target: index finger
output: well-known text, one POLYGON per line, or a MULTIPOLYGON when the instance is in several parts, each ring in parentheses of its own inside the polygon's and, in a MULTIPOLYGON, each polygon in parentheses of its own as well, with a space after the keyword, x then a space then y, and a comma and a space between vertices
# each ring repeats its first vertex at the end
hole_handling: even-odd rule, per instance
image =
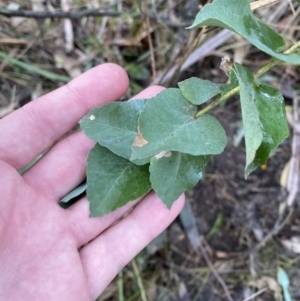
POLYGON ((61 88, 42 97, 28 104, 15 112, 0 120, 0 135, 1 139, 0 148, 0 158, 13 166, 17 169, 21 169, 41 153, 53 145, 53 143, 75 126, 81 117, 85 115, 92 108, 120 98, 126 91, 128 87, 128 78, 126 72, 120 67, 114 64, 103 64, 92 69, 80 76, 61 88))

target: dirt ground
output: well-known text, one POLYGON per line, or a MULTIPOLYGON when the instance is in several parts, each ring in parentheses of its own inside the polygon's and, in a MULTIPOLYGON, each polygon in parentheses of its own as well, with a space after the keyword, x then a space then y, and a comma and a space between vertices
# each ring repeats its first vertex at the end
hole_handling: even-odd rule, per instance
MULTIPOLYGON (((290 281, 289 291, 294 301, 300 300, 300 195, 295 200, 292 209, 283 207, 288 193, 283 186, 284 169, 291 157, 291 137, 282 143, 266 164, 254 172, 245 181, 244 174, 245 154, 240 109, 238 97, 233 97, 211 112, 225 128, 228 138, 228 144, 223 154, 211 157, 203 180, 192 190, 187 193, 187 204, 182 213, 170 227, 125 267, 98 300, 140 301, 249 301, 285 301, 277 276, 278 267, 284 269, 290 281)), ((0 15, 0 52, 5 55, 0 58, 0 118, 39 96, 56 88, 94 66, 108 61, 117 63, 126 69, 131 81, 130 89, 124 99, 128 99, 150 84, 157 83, 156 79, 169 70, 184 57, 197 35, 197 31, 185 31, 185 26, 191 22, 200 5, 208 1, 184 0, 147 1, 150 16, 154 5, 159 19, 150 19, 150 28, 143 16, 131 18, 134 14, 140 14, 139 1, 129 0, 120 1, 116 4, 112 1, 76 0, 70 1, 72 9, 78 10, 105 5, 115 12, 127 12, 126 16, 115 18, 108 16, 88 17, 72 20, 73 40, 67 44, 66 37, 68 33, 63 21, 57 18, 35 19, 21 17, 11 18, 0 15), (153 52, 149 44, 149 36, 154 48, 153 52), (153 54, 156 74, 153 73, 153 54), (25 63, 21 65, 9 58, 25 63)), ((175 86, 178 81, 194 76, 224 84, 227 78, 219 68, 221 57, 228 55, 255 71, 266 63, 269 58, 236 36, 230 36, 202 57, 202 52, 198 53, 195 60, 181 72, 174 73, 165 81, 159 81, 165 86, 175 86)), ((282 33, 290 46, 299 39, 300 5, 293 1, 294 15, 288 0, 257 10, 256 14, 282 33)), ((292 105, 294 91, 299 92, 299 68, 280 65, 259 79, 282 90, 287 107, 292 105)), ((14 1, 21 10, 43 11, 60 10, 63 1, 27 1, 14 1)), ((213 29, 199 44, 205 45, 222 31, 213 29)), ((0 0, 0 7, 6 7, 12 2, 0 0)))

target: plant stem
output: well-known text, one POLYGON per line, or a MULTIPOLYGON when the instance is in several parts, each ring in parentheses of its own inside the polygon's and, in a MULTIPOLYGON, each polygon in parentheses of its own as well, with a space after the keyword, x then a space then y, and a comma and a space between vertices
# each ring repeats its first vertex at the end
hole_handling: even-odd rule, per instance
POLYGON ((123 280, 123 270, 121 270, 118 275, 118 289, 119 297, 119 301, 124 301, 124 295, 123 280))
MULTIPOLYGON (((194 117, 195 118, 196 118, 204 114, 213 108, 218 105, 223 101, 226 100, 232 96, 239 92, 240 89, 238 85, 237 87, 226 93, 221 95, 201 110, 196 113, 194 117)), ((257 79, 276 65, 282 61, 273 57, 268 63, 261 68, 254 74, 254 78, 257 79)), ((290 54, 299 49, 300 47, 300 41, 299 41, 283 53, 288 54, 290 54)))

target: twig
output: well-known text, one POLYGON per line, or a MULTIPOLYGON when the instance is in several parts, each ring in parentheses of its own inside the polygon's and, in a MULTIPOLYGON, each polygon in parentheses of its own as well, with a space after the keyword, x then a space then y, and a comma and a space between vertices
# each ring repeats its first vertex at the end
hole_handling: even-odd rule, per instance
MULTIPOLYGON (((65 19, 64 18, 75 20, 80 19, 86 17, 97 17, 126 18, 129 16, 134 19, 142 19, 145 17, 139 13, 126 13, 122 12, 106 11, 102 8, 86 9, 81 10, 59 11, 42 11, 20 10, 9 10, 1 7, 0 11, 0 15, 4 15, 8 17, 22 17, 38 19, 53 18, 65 19)), ((179 23, 177 22, 173 22, 163 17, 158 16, 154 14, 148 14, 149 19, 161 23, 165 24, 171 27, 186 27, 192 24, 193 20, 187 20, 184 22, 179 23)))
POLYGON ((291 10, 294 16, 296 15, 296 13, 292 3, 291 0, 288 0, 291 10))
POLYGON ((141 295, 141 297, 142 301, 147 301, 147 299, 144 286, 142 280, 140 276, 140 273, 137 265, 135 260, 134 258, 131 262, 134 272, 135 276, 136 276, 137 282, 141 295))
MULTIPOLYGON (((206 33, 207 27, 203 27, 200 31, 196 37, 193 42, 188 49, 186 53, 177 66, 172 76, 168 82, 166 86, 169 87, 172 83, 177 75, 180 71, 183 65, 186 61, 190 55, 195 49, 197 46, 203 35, 204 34, 206 33)), ((209 0, 208 3, 212 1, 210 0, 209 0)))
POLYGON ((262 289, 250 296, 243 300, 244 301, 249 301, 258 296, 267 290, 267 288, 264 288, 262 289))
POLYGON ((274 3, 280 0, 259 0, 261 1, 256 1, 251 3, 250 6, 252 10, 254 10, 267 5, 274 3))
MULTIPOLYGON (((140 0, 139 3, 140 10, 141 12, 144 16, 145 17, 147 34, 148 41, 150 53, 151 63, 152 75, 152 79, 155 79, 156 77, 156 67, 154 51, 153 44, 151 36, 151 32, 150 28, 151 28, 150 24, 150 20, 148 15, 148 11, 144 12, 142 6, 142 0, 140 0)), ((147 7, 146 5, 146 9, 147 11, 147 7)))
POLYGON ((204 33, 206 29, 206 27, 203 27, 200 31, 196 37, 193 42, 188 49, 186 53, 177 66, 172 76, 166 85, 168 87, 171 85, 177 75, 180 71, 183 65, 187 59, 197 46, 204 33))
POLYGON ((282 217, 280 216, 276 222, 272 230, 266 235, 262 241, 257 244, 254 248, 255 251, 258 251, 268 242, 283 229, 286 224, 288 223, 292 216, 294 212, 294 208, 293 207, 289 207, 289 212, 285 219, 284 219, 282 223, 281 222, 282 217))
POLYGON ((206 262, 206 263, 215 277, 222 287, 226 296, 229 301, 234 301, 232 297, 231 296, 226 284, 220 275, 219 275, 214 266, 210 260, 205 249, 203 245, 203 236, 202 239, 200 241, 199 247, 202 255, 206 262))
POLYGON ((176 62, 179 58, 182 52, 186 45, 188 40, 191 33, 191 31, 189 31, 187 35, 181 44, 181 46, 179 50, 177 52, 175 56, 172 60, 172 62, 164 71, 160 73, 159 77, 158 77, 155 79, 153 79, 153 82, 155 82, 159 85, 162 85, 164 81, 166 76, 169 74, 171 69, 175 70, 176 66, 176 64, 174 67, 174 62, 176 62))
MULTIPOLYGON (((287 204, 288 206, 292 206, 297 195, 299 187, 300 177, 300 134, 296 131, 298 130, 293 129, 292 146, 292 154, 290 162, 290 166, 287 185, 287 192, 288 190, 287 204)), ((299 126, 298 104, 298 97, 296 94, 293 99, 293 124, 298 124, 299 126)))
MULTIPOLYGON (((74 36, 73 27, 72 23, 70 19, 65 19, 64 22, 65 41, 66 42, 65 46, 67 54, 68 53, 72 52, 74 48, 74 36)), ((61 5, 62 11, 66 12, 70 11, 70 0, 61 0, 61 5)))
MULTIPOLYGON (((213 36, 208 40, 192 52, 188 58, 182 66, 180 70, 181 71, 185 70, 191 66, 195 63, 208 55, 214 50, 221 45, 226 41, 233 36, 233 32, 230 31, 226 29, 223 29, 223 30, 214 36, 213 36)), ((164 84, 173 76, 174 72, 177 68, 178 65, 175 65, 166 72, 164 71, 159 73, 157 77, 151 84, 164 84)))
POLYGON ((118 289, 119 301, 124 301, 124 294, 123 279, 123 270, 121 270, 118 275, 118 289))

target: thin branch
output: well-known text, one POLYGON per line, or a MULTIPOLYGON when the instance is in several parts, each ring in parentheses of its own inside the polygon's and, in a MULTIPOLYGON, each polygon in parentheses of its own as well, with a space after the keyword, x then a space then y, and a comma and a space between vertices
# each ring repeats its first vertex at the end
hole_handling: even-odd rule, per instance
POLYGON ((267 5, 274 3, 280 0, 259 0, 261 1, 252 2, 250 5, 251 9, 254 10, 267 5))
POLYGON ((139 1, 139 7, 141 12, 144 16, 146 21, 146 26, 148 42, 150 53, 151 62, 152 76, 153 81, 156 77, 156 64, 155 60, 154 49, 152 40, 151 35, 151 29, 150 22, 147 9, 147 5, 146 7, 146 11, 143 11, 142 2, 143 1, 139 1))
POLYGON ((262 247, 266 245, 267 241, 268 242, 281 231, 284 227, 290 220, 294 212, 294 208, 293 207, 289 207, 289 211, 288 214, 285 219, 281 222, 282 217, 279 218, 276 222, 272 230, 266 235, 262 241, 257 244, 254 248, 255 251, 259 251, 262 247))
POLYGON ((180 71, 182 67, 182 66, 193 51, 197 46, 203 35, 206 29, 206 27, 203 27, 199 32, 198 34, 191 45, 190 46, 187 51, 183 58, 182 58, 177 66, 177 67, 172 76, 168 82, 166 86, 169 87, 172 83, 177 75, 180 71))
POLYGON ((89 16, 102 16, 119 17, 124 14, 119 12, 107 11, 103 11, 103 9, 101 8, 89 9, 78 10, 62 11, 61 10, 55 11, 43 11, 21 10, 10 10, 3 8, 0 9, 0 14, 9 17, 22 17, 39 19, 50 18, 59 18, 78 19, 89 16))
MULTIPOLYGON (((117 18, 121 17, 126 18, 130 17, 134 19, 144 19, 144 15, 140 13, 129 13, 131 12, 123 13, 125 12, 106 11, 101 8, 85 9, 81 10, 59 11, 43 11, 21 10, 9 10, 5 8, 0 8, 0 15, 3 15, 7 17, 22 17, 38 19, 53 18, 65 19, 64 18, 75 20, 80 19, 84 17, 105 17, 117 18)), ((181 23, 169 21, 166 17, 159 16, 154 14, 148 14, 148 18, 154 21, 165 24, 171 27, 186 27, 192 24, 193 20, 187 20, 181 23)))
MULTIPOLYGON (((198 44, 203 36, 207 31, 207 27, 202 27, 202 28, 192 43, 187 50, 186 54, 184 56, 180 61, 177 67, 172 76, 168 82, 166 86, 169 87, 172 83, 177 75, 180 71, 183 65, 186 61, 190 55, 196 48, 198 44)), ((212 1, 210 0, 207 2, 209 3, 212 1)))
POLYGON ((137 282, 140 292, 142 301, 147 301, 147 298, 145 290, 140 273, 136 262, 134 258, 131 262, 137 282))
POLYGON ((202 239, 200 241, 199 247, 202 255, 207 264, 214 276, 222 287, 224 291, 225 295, 228 300, 229 301, 234 301, 230 294, 230 293, 226 284, 222 278, 218 273, 211 261, 208 255, 204 246, 203 245, 203 236, 202 239))

